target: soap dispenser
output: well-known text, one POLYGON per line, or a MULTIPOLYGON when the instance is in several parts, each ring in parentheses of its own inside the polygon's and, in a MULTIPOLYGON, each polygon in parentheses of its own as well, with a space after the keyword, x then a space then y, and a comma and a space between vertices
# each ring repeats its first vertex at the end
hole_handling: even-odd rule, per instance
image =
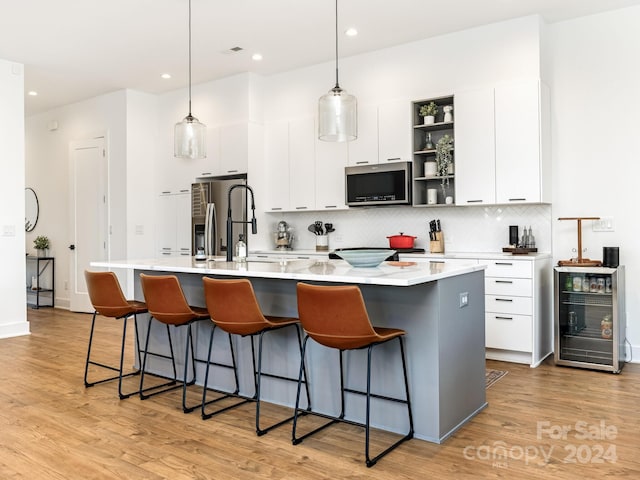
POLYGON ((246 244, 244 241, 244 234, 239 234, 239 239, 235 246, 235 253, 236 261, 240 263, 245 263, 247 260, 247 249, 246 244))

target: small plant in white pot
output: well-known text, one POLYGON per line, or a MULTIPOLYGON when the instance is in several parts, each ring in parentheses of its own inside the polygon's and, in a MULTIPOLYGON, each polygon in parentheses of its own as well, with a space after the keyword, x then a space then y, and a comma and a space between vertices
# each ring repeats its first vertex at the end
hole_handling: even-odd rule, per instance
POLYGON ((438 112, 438 107, 433 101, 429 103, 421 106, 419 112, 420 116, 424 116, 424 124, 433 124, 435 121, 435 116, 438 112))
POLYGON ((37 255, 41 257, 46 256, 46 252, 50 245, 50 243, 48 237, 42 235, 38 235, 34 240, 34 247, 37 251, 37 255))

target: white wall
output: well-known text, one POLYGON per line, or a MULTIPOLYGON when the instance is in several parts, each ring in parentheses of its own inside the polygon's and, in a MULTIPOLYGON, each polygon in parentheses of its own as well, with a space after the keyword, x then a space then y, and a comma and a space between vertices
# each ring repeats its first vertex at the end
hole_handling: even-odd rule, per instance
POLYGON ((26 244, 28 249, 33 247, 33 239, 37 235, 47 235, 51 242, 50 254, 56 258, 56 306, 69 307, 69 274, 70 252, 67 247, 73 240, 69 208, 69 142, 105 135, 109 160, 109 217, 112 224, 112 233, 110 237, 110 258, 123 258, 126 254, 126 170, 126 91, 121 90, 26 118, 26 184, 37 192, 41 208, 39 221, 35 229, 26 235, 26 244), (57 122, 57 130, 50 130, 50 123, 57 122))
POLYGON ((557 217, 588 216, 614 217, 615 232, 593 233, 590 222, 583 222, 583 245, 587 250, 584 255, 589 258, 602 259, 602 246, 620 246, 620 263, 626 266, 627 339, 634 347, 634 360, 640 359, 640 298, 634 290, 640 281, 640 254, 638 247, 640 224, 637 219, 638 183, 640 143, 636 140, 640 131, 640 65, 637 60, 640 49, 640 35, 637 27, 640 23, 640 7, 633 7, 556 24, 549 26, 549 81, 552 94, 553 180, 553 251, 555 260, 572 258, 576 254, 571 250, 577 247, 576 222, 559 222, 557 217))
POLYGON ((2 170, 0 177, 0 263, 3 271, 0 275, 0 298, 2 302, 2 315, 0 315, 0 338, 29 334, 29 326, 26 316, 26 283, 24 213, 24 168, 25 164, 24 141, 24 78, 22 65, 0 59, 0 155, 0 163, 2 170))

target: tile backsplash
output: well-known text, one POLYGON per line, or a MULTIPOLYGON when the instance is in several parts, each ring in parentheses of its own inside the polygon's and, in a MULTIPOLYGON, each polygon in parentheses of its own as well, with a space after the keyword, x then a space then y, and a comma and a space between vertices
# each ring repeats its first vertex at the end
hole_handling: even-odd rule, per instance
POLYGON ((539 252, 551 252, 551 205, 504 205, 479 207, 436 207, 422 208, 400 207, 354 208, 345 211, 266 214, 268 229, 251 247, 272 249, 271 232, 275 231, 278 221, 285 220, 293 227, 295 237, 294 250, 315 250, 315 235, 307 230, 308 225, 317 220, 332 223, 336 231, 329 235, 329 248, 354 247, 388 247, 387 236, 403 233, 417 237, 415 246, 429 251, 429 220, 440 219, 445 239, 445 252, 500 252, 503 247, 508 246, 510 225, 519 225, 520 237, 524 227, 531 227, 539 252))

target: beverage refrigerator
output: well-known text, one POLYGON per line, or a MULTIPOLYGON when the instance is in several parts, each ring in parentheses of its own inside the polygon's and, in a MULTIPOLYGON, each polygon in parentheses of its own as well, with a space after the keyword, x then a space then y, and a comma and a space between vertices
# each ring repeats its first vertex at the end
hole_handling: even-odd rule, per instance
POLYGON ((626 316, 624 294, 625 290, 625 271, 623 265, 615 268, 601 267, 579 267, 561 266, 554 269, 554 290, 555 306, 554 311, 555 343, 554 356, 556 365, 587 368, 619 373, 626 362, 625 337, 626 316))

